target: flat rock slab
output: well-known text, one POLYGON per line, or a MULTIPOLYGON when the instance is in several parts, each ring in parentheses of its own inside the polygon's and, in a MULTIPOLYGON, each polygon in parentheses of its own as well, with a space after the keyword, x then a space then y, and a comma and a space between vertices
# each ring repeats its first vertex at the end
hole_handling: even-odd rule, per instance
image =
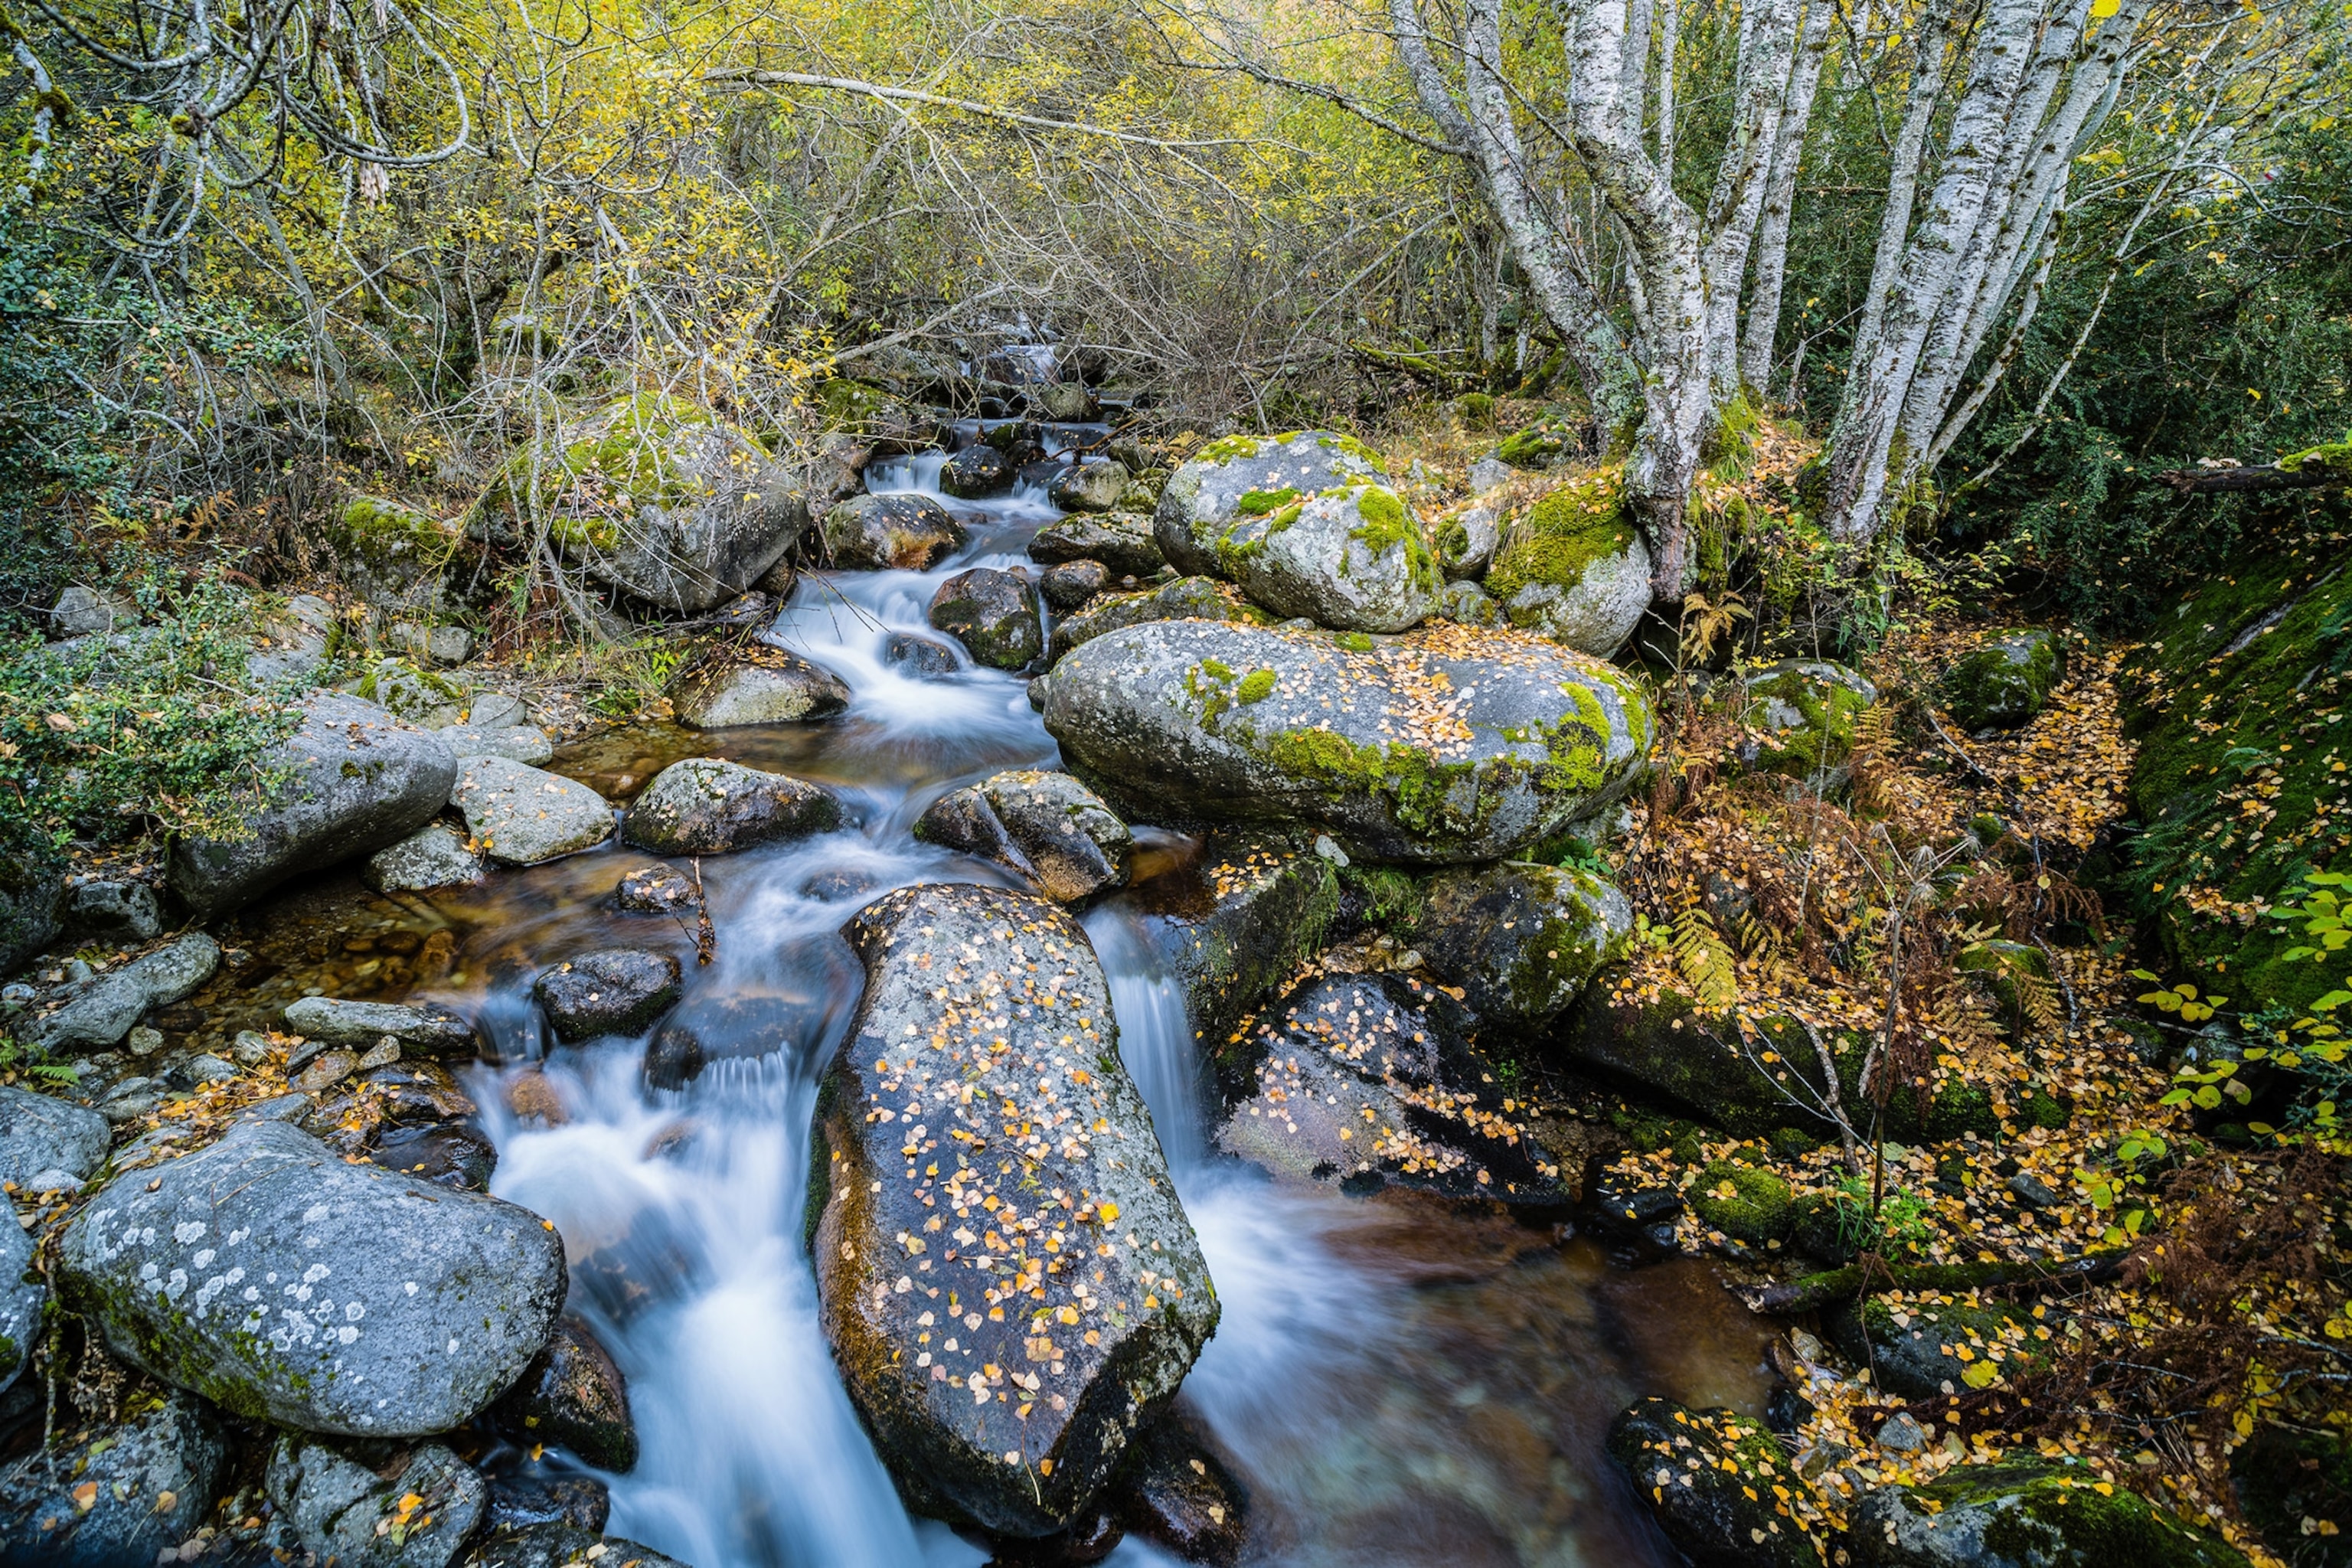
POLYGON ((833 672, 790 653, 763 647, 739 659, 713 660, 687 672, 672 682, 668 690, 676 721, 688 728, 712 729, 803 721, 828 717, 845 710, 852 696, 847 686, 833 672))
POLYGON ((457 781, 446 802, 464 815, 469 834, 489 858, 509 865, 532 866, 594 847, 613 835, 612 808, 594 790, 573 780, 503 758, 477 756, 458 763, 457 781))
POLYGON ((644 1030, 678 997, 681 980, 680 963, 670 954, 631 949, 611 949, 583 953, 540 974, 532 990, 560 1039, 571 1043, 606 1035, 631 1035, 644 1030))
POLYGON ((32 1042, 50 1050, 108 1049, 121 1042, 149 1008, 182 1000, 201 986, 217 969, 221 952, 217 942, 203 932, 192 932, 115 968, 53 994, 54 1008, 36 1015, 20 1026, 32 1042))
POLYGON ((1044 720, 1076 771, 1118 803, 1150 804, 1158 821, 1172 816, 1309 825, 1328 833, 1348 853, 1377 860, 1444 864, 1507 858, 1606 805, 1627 787, 1649 750, 1653 730, 1649 703, 1631 679, 1603 663, 1526 634, 1437 623, 1394 639, 1195 621, 1154 621, 1103 634, 1066 656, 1045 680, 1044 720))
POLYGON ((1148 1112, 1119 1064, 1106 980, 1083 930, 1059 907, 1033 896, 971 886, 931 884, 885 894, 844 928, 866 965, 867 984, 853 1029, 821 1090, 814 1241, 822 1317, 851 1394, 898 1483, 919 1510, 1013 1536, 1046 1535, 1073 1524, 1112 1472, 1135 1428, 1171 1398, 1217 1321, 1218 1305, 1191 1226, 1177 1202, 1148 1112))
POLYGON ((170 888, 200 917, 208 918, 243 905, 294 875, 328 867, 396 843, 419 828, 446 804, 456 774, 456 760, 436 736, 405 724, 371 701, 323 692, 307 701, 296 732, 260 759, 262 768, 288 768, 289 775, 267 805, 246 820, 251 835, 233 840, 184 837, 173 847, 170 888))
POLYGON ((786 775, 711 758, 691 758, 664 767, 630 806, 622 824, 624 841, 658 853, 690 856, 723 853, 778 840, 831 831, 842 826, 839 800, 824 787, 786 775))
POLYGON ((480 1045, 473 1025, 449 1009, 429 1004, 414 1005, 352 1001, 310 995, 287 1005, 283 1016, 289 1027, 310 1040, 371 1049, 387 1036, 398 1040, 405 1053, 430 1057, 472 1056, 480 1045))
POLYGON ((538 1216, 498 1198, 454 1191, 364 1164, 347 1164, 320 1142, 280 1121, 240 1122, 211 1147, 109 1184, 69 1226, 59 1251, 65 1288, 76 1307, 99 1324, 114 1353, 237 1415, 305 1431, 352 1436, 415 1436, 446 1431, 469 1420, 511 1384, 547 1342, 567 1288, 562 1241, 538 1216))
POLYGON ((0 1085, 0 1180, 24 1186, 33 1176, 58 1170, 79 1181, 87 1178, 106 1158, 111 1134, 100 1114, 60 1099, 0 1085))

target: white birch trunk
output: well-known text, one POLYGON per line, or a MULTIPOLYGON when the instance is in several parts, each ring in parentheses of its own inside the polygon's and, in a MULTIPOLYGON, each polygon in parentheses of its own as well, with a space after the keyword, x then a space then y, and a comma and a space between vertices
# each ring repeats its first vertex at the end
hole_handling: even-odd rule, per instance
POLYGON ((1767 394, 1785 282, 1788 239, 1807 125, 1834 30, 1835 17, 1830 0, 1810 0, 1788 94, 1783 103, 1755 243, 1754 282, 1740 353, 1739 377, 1761 397, 1767 394))
MULTIPOLYGON (((1931 0, 1920 19, 1913 75, 1906 99, 1905 117, 1891 156, 1888 199, 1882 211, 1880 231, 1865 300, 1850 353, 1852 365, 1864 364, 1876 347, 1887 294, 1902 261, 1930 130, 1947 71, 1947 57, 1956 0, 1931 0)), ((1849 402, 1855 380, 1849 378, 1849 402)))

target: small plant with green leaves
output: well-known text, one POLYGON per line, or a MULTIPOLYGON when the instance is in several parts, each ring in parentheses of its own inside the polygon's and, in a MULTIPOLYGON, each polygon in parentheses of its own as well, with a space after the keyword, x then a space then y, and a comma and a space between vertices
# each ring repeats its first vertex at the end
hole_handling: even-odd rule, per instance
POLYGON ((2154 1200, 2145 1195, 2147 1169, 2161 1163, 2170 1152, 2166 1139, 2153 1131, 2139 1128, 2127 1134, 2115 1150, 2111 1164, 2103 1169, 2078 1168, 2074 1173, 2095 1210, 2115 1216, 2102 1236, 2106 1246, 2126 1246, 2137 1238, 2158 1218, 2154 1200))
POLYGON ((1843 1177, 1830 1196, 1841 1244, 1852 1252, 1912 1251, 1926 1246, 1933 1235, 1927 1201, 1900 1184, 1887 1189, 1874 1213, 1871 1181, 1857 1173, 1843 1177))
POLYGON ((78 1074, 73 1066, 54 1061, 44 1047, 23 1044, 5 1032, 0 1032, 0 1082, 20 1075, 40 1085, 54 1087, 69 1087, 78 1082, 78 1074))

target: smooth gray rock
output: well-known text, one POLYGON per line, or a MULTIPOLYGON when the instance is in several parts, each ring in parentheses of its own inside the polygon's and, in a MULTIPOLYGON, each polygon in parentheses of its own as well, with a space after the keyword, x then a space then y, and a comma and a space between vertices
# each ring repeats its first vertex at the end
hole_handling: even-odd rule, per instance
POLYGON ((1517 470, 1496 456, 1490 454, 1474 460, 1467 472, 1467 488, 1473 495, 1482 495, 1509 481, 1517 470))
POLYGON ((1413 943, 1438 976, 1465 991, 1464 999, 1484 1024, 1522 1032, 1541 1029, 1574 1000, 1601 966, 1622 956, 1633 928, 1632 904, 1615 886, 1589 873, 1524 862, 1504 862, 1486 868, 1448 869, 1433 879, 1411 928, 1413 943))
POLYGON ((191 1537, 210 1513, 227 1469, 228 1443, 217 1413, 201 1400, 175 1391, 158 1406, 119 1426, 100 1428, 43 1463, 9 1466, 0 1485, 0 1555, 12 1563, 27 1561, 69 1568, 145 1568, 191 1537), (85 1510, 74 1494, 86 1486, 89 1505, 85 1510), (20 1560, 16 1548, 38 1548, 20 1560))
POLYGON ((166 1382, 201 1393, 235 1414, 305 1431, 344 1436, 410 1436, 446 1431, 467 1421, 510 1384, 547 1342, 567 1288, 562 1241, 537 1215, 499 1199, 440 1187, 370 1165, 350 1165, 317 1140, 279 1121, 241 1121, 213 1146, 108 1185, 68 1226, 58 1254, 68 1301, 99 1325, 114 1352, 166 1382))
POLYGON ((439 731, 457 724, 471 698, 470 685, 461 678, 441 675, 402 659, 388 658, 378 662, 347 688, 355 696, 379 705, 397 718, 424 729, 439 731))
POLYGON ((456 784, 446 800, 464 816, 469 834, 491 860, 509 865, 534 865, 594 847, 612 836, 614 823, 611 807, 593 789, 572 780, 500 757, 469 757, 457 764, 456 784))
POLYGON ((296 1432, 280 1436, 269 1458, 264 1486, 280 1521, 318 1561, 346 1568, 446 1568, 483 1519, 488 1490, 481 1478, 451 1450, 436 1442, 405 1447, 379 1441, 331 1443, 296 1432), (402 1500, 412 1495, 420 1500, 404 1509, 402 1500))
POLYGON ((583 953, 543 972, 534 983, 533 992, 559 1038, 569 1043, 609 1034, 635 1034, 646 1028, 678 997, 682 967, 670 954, 634 949, 608 949, 583 953))
POLYGON ((965 529, 936 500, 924 495, 904 494, 853 495, 825 512, 821 527, 827 563, 835 569, 855 571, 925 570, 966 542, 965 529))
POLYGON ((842 826, 839 799, 827 788, 786 775, 710 758, 690 758, 666 766, 629 806, 623 824, 624 841, 663 854, 691 856, 720 854, 769 842, 831 831, 842 826))
POLYGON ((671 683, 668 691, 677 722, 689 728, 709 729, 801 721, 826 717, 845 710, 852 695, 845 683, 830 670, 785 652, 761 647, 742 661, 711 661, 685 673, 671 683))
POLYGON ((59 639, 114 632, 118 624, 127 627, 137 624, 137 608, 112 595, 102 595, 86 586, 75 584, 63 590, 48 613, 52 635, 59 639))
POLYGON ((530 722, 527 706, 520 698, 504 692, 484 691, 476 694, 463 720, 467 725, 478 730, 486 730, 526 725, 530 722))
POLYGON ((172 891, 203 919, 242 906, 296 874, 320 869, 401 841, 433 817, 446 802, 457 771, 455 760, 436 737, 399 722, 381 707, 341 694, 320 693, 307 701, 296 733, 263 757, 264 767, 289 767, 292 776, 248 823, 252 834, 238 840, 184 838, 174 847, 170 880, 172 891))
POLYGON ((1066 773, 1022 770, 999 773, 976 785, 950 792, 931 805, 915 826, 916 837, 997 861, 1016 872, 1057 903, 1079 903, 1126 884, 1133 837, 1126 823, 1094 793, 1066 773))
POLYGON ((1147 577, 1166 564, 1162 550, 1155 535, 1152 518, 1140 513, 1112 512, 1103 515, 1069 517, 1040 530, 1031 542, 1027 552, 1032 560, 1046 566, 1089 560, 1101 563, 1113 581, 1125 576, 1147 577))
POLYGON ((1475 581, 1484 576, 1501 541, 1502 508, 1493 501, 1476 501, 1439 519, 1430 529, 1430 538, 1448 582, 1475 581))
POLYGON ((546 734, 538 728, 521 725, 509 725, 486 729, 468 725, 453 725, 437 731, 455 757, 461 759, 480 755, 498 756, 536 766, 544 764, 552 758, 553 745, 546 734))
POLYGON ((85 1179, 105 1161, 110 1136, 103 1118, 92 1110, 55 1097, 0 1084, 0 1181, 13 1182, 23 1189, 34 1176, 50 1171, 64 1171, 77 1180, 85 1179))
POLYGON ((1268 437, 1235 436, 1209 443, 1176 470, 1165 486, 1153 516, 1154 531, 1168 563, 1186 574, 1227 575, 1217 555, 1228 531, 1246 516, 1262 520, 1287 500, 1357 481, 1389 482, 1380 458, 1348 437, 1310 430, 1268 437))
POLYGON ((1116 510, 1132 476, 1124 465, 1112 459, 1100 462, 1074 464, 1063 469, 1048 487, 1048 500, 1056 507, 1070 513, 1103 513, 1116 510))
POLYGON ((0 1394, 12 1386, 28 1361, 32 1348, 40 1333, 42 1315, 47 1294, 45 1281, 34 1269, 35 1239, 16 1223, 13 1211, 0 1215, 0 1394))
POLYGON ((388 893, 469 885, 482 880, 486 870, 484 858, 469 847, 465 837, 446 824, 435 821, 400 842, 372 856, 362 873, 363 882, 378 892, 388 893))
POLYGON ((1110 1478, 1136 1428, 1171 1398, 1217 1321, 1218 1304, 1196 1241, 1170 1182, 1150 1115, 1118 1062, 1108 986, 1084 930, 1061 908, 1036 897, 965 885, 931 884, 890 892, 861 910, 844 930, 866 966, 866 985, 849 1038, 833 1062, 819 1109, 814 1247, 822 1320, 851 1396, 899 1486, 919 1510, 1013 1536, 1046 1535, 1071 1524, 1110 1478))
POLYGON ((62 918, 68 931, 73 935, 135 944, 153 940, 163 929, 163 912, 154 889, 142 881, 98 879, 77 882, 66 889, 62 918))
MULTIPOLYGON (((1486 573, 1486 584, 1513 626, 1544 635, 1570 647, 1603 658, 1613 656, 1632 635, 1651 601, 1652 557, 1638 531, 1625 524, 1613 531, 1591 530, 1579 545, 1558 551, 1541 543, 1523 549, 1515 538, 1505 542, 1486 573)), ((1530 515, 1539 514, 1545 503, 1538 501, 1530 515)), ((1522 521, 1514 531, 1525 531, 1531 525, 1522 521)))
POLYGON ((398 1040, 406 1055, 437 1058, 472 1055, 480 1044, 473 1026, 451 1010, 433 1005, 396 1005, 309 995, 287 1005, 283 1016, 289 1029, 310 1040, 365 1049, 373 1047, 387 1035, 398 1040))
POLYGON ((1032 663, 1045 648, 1043 623, 1032 585, 1023 576, 992 568, 973 568, 942 582, 929 607, 928 621, 935 628, 958 638, 976 663, 1001 669, 1018 670, 1032 663))
POLYGON ((1445 624, 1389 643, 1226 623, 1159 621, 1104 634, 1066 657, 1047 679, 1044 721, 1075 770, 1116 804, 1170 816, 1308 825, 1328 832, 1347 853, 1376 860, 1446 864, 1507 858, 1622 794, 1648 753, 1653 729, 1647 700, 1631 678, 1540 638, 1445 624))
POLYGON ((474 650, 474 635, 468 628, 454 625, 395 622, 386 628, 386 642, 411 657, 436 666, 452 667, 465 664, 474 650))
POLYGON ((220 945, 204 932, 191 932, 136 959, 53 993, 49 1000, 58 1005, 23 1022, 20 1026, 26 1038, 50 1051, 110 1048, 121 1043, 149 1008, 182 1000, 200 987, 218 969, 220 945))

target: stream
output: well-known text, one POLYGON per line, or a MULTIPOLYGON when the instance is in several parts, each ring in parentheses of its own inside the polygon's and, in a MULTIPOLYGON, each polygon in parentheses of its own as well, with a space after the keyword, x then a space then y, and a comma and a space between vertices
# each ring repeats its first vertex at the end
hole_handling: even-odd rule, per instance
MULTIPOLYGON (((614 843, 449 894, 383 900, 345 876, 288 893, 249 926, 258 955, 308 930, 348 938, 285 955, 268 993, 435 997, 476 1011, 503 1065, 476 1067, 467 1083, 500 1153, 492 1190, 554 1221, 572 1265, 571 1309, 589 1321, 627 1375, 643 1456, 632 1473, 612 1477, 609 1529, 702 1568, 982 1563, 987 1550, 906 1511, 845 1394, 822 1331, 803 1229, 811 1114, 821 1070, 848 1028, 863 973, 838 930, 858 905, 889 889, 930 880, 1011 883, 998 867, 916 842, 910 826, 938 794, 1008 768, 1057 766, 1058 753, 1016 677, 974 667, 927 679, 898 672, 883 657, 891 632, 931 633, 924 613, 940 581, 972 565, 1024 566, 1028 538, 1060 513, 1028 489, 988 502, 942 500, 971 529, 969 544, 934 570, 805 576, 767 639, 835 670, 856 694, 847 713, 819 724, 709 731, 637 723, 568 746, 551 765, 620 802, 677 758, 711 754, 827 783, 843 795, 849 827, 702 862, 716 961, 698 969, 688 925, 617 910, 611 894, 623 873, 650 858, 614 843), (528 993, 534 973, 573 952, 605 945, 667 948, 685 964, 685 1014, 714 1058, 683 1089, 643 1087, 644 1038, 549 1049, 528 993), (431 972, 384 953, 415 953, 423 935, 431 972)), ((1181 1395, 1250 1489, 1250 1563, 1311 1564, 1668 1564, 1677 1560, 1601 1450, 1609 1420, 1643 1393, 1760 1413, 1765 1332, 1696 1258, 1628 1269, 1588 1241, 1426 1204, 1285 1186, 1213 1152, 1204 1074, 1177 988, 1155 972, 1138 901, 1122 894, 1085 917, 1111 986, 1122 1057, 1143 1094, 1223 1302, 1223 1322, 1181 1395)), ((937 456, 876 463, 870 488, 937 491, 937 456)), ((1188 875, 1180 854, 1142 855, 1137 875, 1188 875)), ((1129 1565, 1174 1561, 1131 1538, 1108 1561, 1129 1565)), ((1099 436, 1102 426, 1047 426, 1049 445, 1099 436)))

